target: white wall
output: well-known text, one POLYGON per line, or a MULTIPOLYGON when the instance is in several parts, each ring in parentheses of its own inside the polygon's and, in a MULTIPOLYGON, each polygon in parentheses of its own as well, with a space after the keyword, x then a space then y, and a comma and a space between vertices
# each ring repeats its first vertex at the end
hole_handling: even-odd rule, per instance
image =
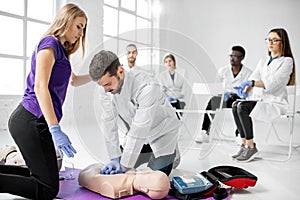
MULTIPOLYGON (((88 19, 87 33, 86 48, 86 57, 88 57, 89 53, 102 43, 103 33, 103 26, 102 28, 103 20, 103 0, 91 0, 87 1, 81 0, 73 0, 69 1, 63 0, 56 0, 56 10, 60 9, 66 2, 75 3, 86 12, 88 19)), ((21 101, 22 95, 12 96, 1 95, 0 100, 0 130, 4 130, 7 129, 7 122, 11 112, 15 109, 16 105, 21 101)), ((73 122, 74 110, 73 102, 75 94, 76 88, 72 87, 69 87, 67 96, 66 101, 64 105, 64 116, 63 120, 69 124, 73 122)), ((74 73, 80 73, 78 74, 88 73, 88 67, 84 61, 81 56, 81 50, 72 55, 71 60, 74 73)), ((83 97, 85 93, 89 93, 88 89, 93 83, 87 86, 83 86, 85 91, 83 97)), ((84 112, 85 116, 89 113, 84 112)), ((86 99, 81 98, 83 102, 86 99)))
MULTIPOLYGON (((300 17, 299 7, 300 9, 300 1, 296 0, 238 0, 189 0, 185 1, 181 0, 165 0, 159 1, 162 7, 162 11, 160 21, 160 28, 168 29, 180 32, 190 38, 196 43, 204 48, 210 58, 217 68, 229 63, 229 55, 231 46, 238 44, 242 45, 246 50, 246 56, 244 64, 254 69, 259 59, 266 54, 267 50, 264 40, 269 30, 275 27, 284 27, 288 32, 297 68, 299 69, 300 45, 300 28, 298 20, 300 17)), ((162 37, 160 40, 166 46, 172 46, 172 43, 177 43, 183 47, 186 45, 179 40, 175 41, 171 41, 162 37)), ((300 69, 297 72, 297 78, 300 79, 300 69)), ((194 54, 193 49, 189 51, 194 54)), ((198 66, 201 67, 201 62, 198 66)))
MULTIPOLYGON (((203 77, 207 81, 214 81, 216 70, 221 67, 229 63, 229 58, 230 50, 233 45, 242 45, 246 50, 246 57, 244 61, 245 65, 253 69, 255 68, 259 59, 263 56, 267 55, 267 49, 264 41, 270 29, 277 27, 285 28, 288 32, 295 61, 296 67, 296 79, 300 79, 299 61, 300 53, 300 28, 298 20, 300 17, 300 1, 296 0, 250 0, 185 0, 158 0, 162 8, 159 24, 161 31, 159 40, 161 48, 178 53, 175 57, 179 58, 177 64, 179 67, 184 68, 191 82, 196 81, 200 81, 203 77), (195 73, 195 65, 200 73, 195 73), (187 65, 187 61, 192 62, 187 65)), ((300 106, 298 99, 297 109, 299 110, 300 106)))
MULTIPOLYGON (((278 27, 284 27, 289 33, 292 48, 296 62, 297 79, 300 78, 299 62, 300 50, 300 27, 296 20, 300 18, 300 1, 296 0, 253 0, 249 1, 245 0, 165 0, 161 1, 162 11, 160 15, 159 27, 158 29, 160 38, 154 38, 154 41, 159 41, 154 45, 162 48, 161 52, 174 51, 177 57, 177 63, 178 67, 183 69, 191 82, 197 80, 199 77, 195 71, 204 69, 205 73, 201 78, 212 78, 217 68, 229 63, 229 56, 231 45, 240 44, 246 48, 246 56, 244 64, 254 69, 260 57, 266 54, 266 46, 264 43, 264 39, 271 28, 278 27), (192 71, 189 66, 194 66, 192 71)), ((93 50, 102 42, 103 30, 102 24, 103 20, 103 0, 72 0, 66 2, 74 2, 84 9, 88 15, 87 44, 87 54, 93 50)), ((85 96, 80 93, 81 97, 81 102, 76 102, 76 90, 70 86, 64 109, 65 116, 69 122, 74 110, 74 106, 79 107, 86 103, 85 96)), ((82 66, 82 60, 75 56, 72 61, 75 72, 87 72, 89 66, 82 66)), ((93 89, 93 82, 89 85, 79 89, 88 97, 93 89)), ((1 122, 5 122, 0 127, 5 127, 8 119, 4 116, 0 117, 1 122)), ((59 9, 60 4, 64 4, 65 0, 57 0, 59 9)), ((83 112, 88 121, 89 112, 83 112)), ((6 109, 6 106, 0 106, 2 108, 6 109)), ((8 112, 11 112, 11 107, 8 112)))

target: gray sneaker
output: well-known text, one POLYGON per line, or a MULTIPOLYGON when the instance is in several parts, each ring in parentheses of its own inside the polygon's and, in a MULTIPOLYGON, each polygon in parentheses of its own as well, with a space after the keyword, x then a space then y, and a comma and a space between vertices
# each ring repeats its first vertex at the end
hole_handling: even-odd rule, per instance
POLYGON ((233 160, 234 159, 240 156, 244 151, 245 149, 246 151, 246 148, 244 144, 242 144, 240 150, 234 155, 232 155, 233 160))
POLYGON ((258 151, 255 144, 254 143, 254 148, 245 147, 245 151, 238 157, 236 159, 237 161, 242 162, 248 162, 252 160, 257 156, 258 152, 258 151))

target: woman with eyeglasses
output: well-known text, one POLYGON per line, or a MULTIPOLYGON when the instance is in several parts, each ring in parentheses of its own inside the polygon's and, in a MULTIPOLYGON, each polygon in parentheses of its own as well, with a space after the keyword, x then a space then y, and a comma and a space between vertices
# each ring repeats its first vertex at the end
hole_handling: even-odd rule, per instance
POLYGON ((249 97, 246 101, 237 101, 233 103, 232 110, 235 122, 241 137, 242 143, 240 150, 236 154, 232 156, 236 161, 243 162, 247 162, 255 158, 258 154, 258 150, 254 141, 252 118, 270 123, 273 120, 286 113, 288 106, 287 92, 286 85, 294 85, 295 81, 295 66, 293 57, 287 32, 282 28, 276 28, 269 31, 266 41, 268 50, 268 56, 260 60, 255 70, 247 81, 235 88, 238 95, 246 98, 249 97))

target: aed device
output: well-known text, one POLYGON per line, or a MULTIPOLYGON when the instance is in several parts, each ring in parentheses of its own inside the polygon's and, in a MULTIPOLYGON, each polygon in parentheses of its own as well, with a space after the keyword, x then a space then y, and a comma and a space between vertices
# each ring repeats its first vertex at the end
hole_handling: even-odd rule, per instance
POLYGON ((257 177, 249 172, 245 170, 238 167, 232 166, 219 166, 209 169, 206 173, 206 171, 187 176, 176 176, 172 178, 171 184, 172 188, 169 194, 178 198, 179 199, 196 199, 200 197, 206 197, 213 196, 214 194, 220 186, 220 182, 228 186, 235 188, 242 189, 255 186, 257 181, 257 177))
POLYGON ((188 176, 177 176, 172 178, 172 183, 175 188, 182 194, 189 194, 198 193, 206 190, 212 187, 213 185, 214 184, 210 181, 200 173, 198 173, 188 176))

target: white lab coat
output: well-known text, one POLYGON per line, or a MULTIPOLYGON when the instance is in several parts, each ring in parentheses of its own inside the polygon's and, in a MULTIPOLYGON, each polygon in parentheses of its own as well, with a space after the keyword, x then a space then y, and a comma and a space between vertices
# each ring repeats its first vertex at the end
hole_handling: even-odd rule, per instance
POLYGON ((137 160, 140 152, 144 144, 150 144, 155 157, 167 155, 174 153, 177 142, 180 123, 172 106, 167 102, 159 85, 154 79, 138 70, 132 70, 129 72, 125 71, 125 76, 123 85, 120 94, 111 95, 112 99, 111 102, 108 95, 102 95, 101 98, 103 112, 101 117, 102 123, 102 130, 105 136, 107 150, 110 158, 121 157, 121 164, 126 167, 131 168, 133 167, 137 160), (123 149, 123 155, 120 150, 118 135, 118 126, 117 119, 119 118, 128 125, 129 129, 125 137, 124 145, 122 143, 123 149))
POLYGON ((138 66, 133 66, 135 67, 131 69, 137 70, 144 73, 149 76, 154 77, 154 73, 155 74, 153 71, 145 69, 145 68, 138 66))
POLYGON ((184 101, 184 96, 185 82, 184 77, 176 71, 175 74, 174 79, 173 81, 170 75, 169 70, 165 70, 160 73, 158 77, 159 82, 163 88, 164 92, 165 92, 166 96, 171 97, 175 99, 180 99, 178 100, 184 101))
POLYGON ((260 60, 257 67, 253 73, 250 77, 249 80, 263 81, 265 88, 260 88, 254 87, 251 95, 248 100, 258 100, 257 104, 249 115, 255 119, 267 122, 270 122, 277 118, 282 114, 285 114, 288 108, 288 104, 287 93, 286 87, 293 69, 293 62, 292 58, 283 56, 273 60, 268 66, 267 64, 270 58, 268 57, 260 60))
MULTIPOLYGON (((121 118, 118 118, 117 122, 119 131, 119 139, 121 144, 123 144, 125 139, 126 134, 128 131, 128 129, 124 123, 121 118)), ((131 68, 129 67, 128 63, 126 64, 122 64, 123 68, 128 72, 130 72, 132 70, 138 70, 150 76, 154 77, 154 73, 150 71, 146 70, 143 68, 139 66, 135 65, 131 68)), ((105 93, 104 91, 103 89, 103 93, 105 93)))
POLYGON ((238 86, 244 82, 248 80, 248 79, 252 73, 252 70, 249 68, 243 65, 241 69, 241 70, 235 78, 233 75, 232 70, 232 66, 230 65, 226 65, 218 70, 217 82, 218 81, 224 83, 225 83, 226 92, 234 92, 234 91, 233 87, 238 86))

